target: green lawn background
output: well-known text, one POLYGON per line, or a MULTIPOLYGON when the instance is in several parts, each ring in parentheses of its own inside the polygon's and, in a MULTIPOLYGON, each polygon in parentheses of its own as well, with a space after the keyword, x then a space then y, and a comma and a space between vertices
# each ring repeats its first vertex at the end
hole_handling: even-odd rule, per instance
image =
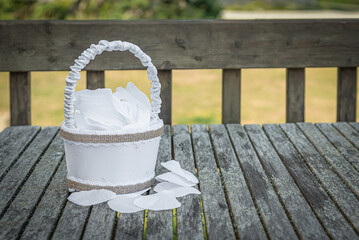
MULTIPOLYGON (((221 80, 222 70, 173 70, 173 124, 183 124, 204 123, 208 124, 221 122, 221 105, 222 85, 221 80)), ((254 123, 285 123, 285 69, 243 69, 242 74, 242 107, 241 111, 243 124, 254 123)), ((69 72, 31 72, 32 125, 49 126, 60 125, 63 120, 63 92, 65 85, 65 78, 69 72)), ((337 68, 306 68, 305 122, 336 122, 336 102, 337 68)), ((114 90, 119 86, 125 87, 128 81, 131 81, 149 96, 150 85, 145 71, 106 71, 105 75, 106 81, 106 86, 114 90)), ((9 125, 9 73, 0 73, 0 130, 9 125)), ((77 86, 77 91, 85 88, 86 76, 83 71, 82 77, 77 86)), ((357 105, 357 114, 359 109, 357 105)))

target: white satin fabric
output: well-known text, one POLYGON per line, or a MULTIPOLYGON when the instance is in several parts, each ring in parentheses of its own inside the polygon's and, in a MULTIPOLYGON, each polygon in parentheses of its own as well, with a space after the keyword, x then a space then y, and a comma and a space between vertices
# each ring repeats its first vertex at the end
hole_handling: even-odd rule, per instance
POLYGON ((112 130, 148 128, 150 124, 151 105, 149 100, 146 95, 139 90, 131 81, 127 85, 126 89, 121 87, 117 88, 114 94, 111 89, 102 89, 90 90, 86 89, 81 91, 76 92, 74 105, 75 109, 75 125, 78 130, 112 130))

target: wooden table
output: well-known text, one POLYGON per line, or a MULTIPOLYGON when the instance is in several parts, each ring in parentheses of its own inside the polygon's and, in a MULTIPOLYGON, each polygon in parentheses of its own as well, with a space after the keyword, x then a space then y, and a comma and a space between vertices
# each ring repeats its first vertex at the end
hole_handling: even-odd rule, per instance
MULTIPOLYGON (((80 239, 108 239, 112 238, 131 239, 170 239, 174 237, 178 239, 264 239, 269 237, 273 239, 290 239, 301 238, 324 239, 330 237, 337 239, 358 239, 359 223, 359 123, 342 123, 330 124, 326 123, 313 125, 309 123, 271 125, 247 125, 243 127, 239 124, 219 125, 191 125, 191 133, 186 125, 173 126, 171 134, 171 126, 166 126, 160 145, 158 162, 174 159, 179 160, 184 168, 198 174, 201 196, 187 196, 180 199, 183 206, 175 211, 146 211, 133 214, 117 214, 108 208, 105 203, 89 207, 81 207, 67 202, 66 173, 63 144, 58 134, 59 127, 49 127, 42 129, 36 126, 8 127, 0 135, 0 239, 80 239)), ((165 170, 158 165, 156 170, 158 175, 165 170)))

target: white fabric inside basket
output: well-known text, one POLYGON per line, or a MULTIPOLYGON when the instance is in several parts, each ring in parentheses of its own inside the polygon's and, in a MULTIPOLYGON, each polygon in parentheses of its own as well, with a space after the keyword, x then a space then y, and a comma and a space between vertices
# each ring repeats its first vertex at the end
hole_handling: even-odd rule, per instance
POLYGON ((77 129, 82 130, 111 130, 132 129, 148 127, 150 125, 151 105, 149 100, 146 95, 139 90, 131 81, 127 85, 126 89, 121 87, 117 88, 114 94, 111 89, 82 90, 75 93, 75 100, 74 104, 75 110, 75 124, 77 129))

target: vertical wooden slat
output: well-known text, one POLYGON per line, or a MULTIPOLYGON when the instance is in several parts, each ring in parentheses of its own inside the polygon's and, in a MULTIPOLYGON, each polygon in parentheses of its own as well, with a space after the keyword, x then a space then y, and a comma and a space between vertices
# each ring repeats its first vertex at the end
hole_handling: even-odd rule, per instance
POLYGON ((286 75, 286 123, 295 122, 304 122, 305 108, 305 68, 287 68, 286 75))
POLYGON ((22 125, 31 125, 31 81, 30 72, 10 72, 10 98, 11 126, 22 125))
POLYGON ((241 107, 241 69, 223 69, 222 78, 222 123, 240 123, 241 107))
POLYGON ((158 73, 158 77, 160 81, 161 85, 161 92, 160 96, 162 101, 161 113, 160 111, 159 117, 164 121, 164 124, 171 124, 172 120, 172 71, 170 70, 159 70, 158 73))
POLYGON ((338 69, 338 76, 337 99, 337 122, 344 121, 356 121, 356 103, 357 81, 357 71, 356 67, 342 67, 338 69))
POLYGON ((105 86, 105 72, 103 71, 88 71, 86 72, 87 84, 87 89, 91 89, 92 90, 99 88, 104 88, 105 86))

